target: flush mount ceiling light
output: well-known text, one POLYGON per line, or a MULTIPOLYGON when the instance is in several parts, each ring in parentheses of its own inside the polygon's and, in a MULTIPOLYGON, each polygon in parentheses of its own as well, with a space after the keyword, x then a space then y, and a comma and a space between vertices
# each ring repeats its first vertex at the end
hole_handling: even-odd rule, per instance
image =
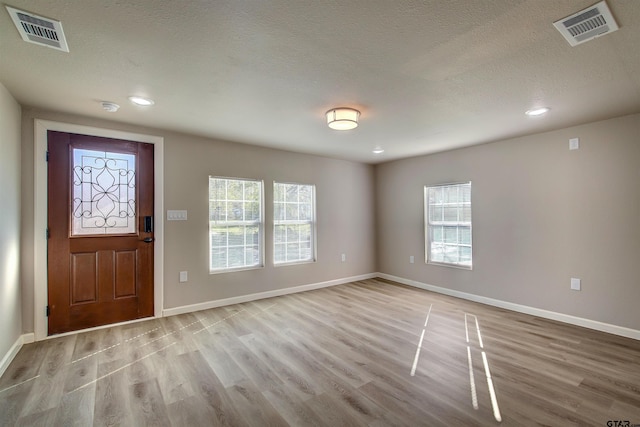
POLYGON ((384 153, 385 150, 380 147, 376 147, 372 152, 375 154, 380 154, 384 153))
POLYGON ((133 103, 140 106, 149 106, 154 105, 154 101, 150 99, 142 97, 136 96, 130 96, 128 99, 133 103))
POLYGON ((332 109, 326 112, 327 124, 331 129, 338 130, 350 130, 356 128, 358 125, 358 120, 360 113, 359 111, 351 108, 343 107, 332 109))
POLYGON ((539 116, 544 114, 548 112, 550 109, 546 107, 542 107, 540 108, 532 109, 525 112, 526 115, 531 116, 539 116))

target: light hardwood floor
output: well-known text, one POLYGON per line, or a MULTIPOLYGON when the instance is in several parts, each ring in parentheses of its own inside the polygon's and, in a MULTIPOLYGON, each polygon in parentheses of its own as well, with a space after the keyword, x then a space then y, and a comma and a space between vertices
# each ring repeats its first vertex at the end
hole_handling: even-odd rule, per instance
POLYGON ((213 425, 246 426, 448 426, 501 425, 606 426, 609 420, 629 420, 629 425, 640 424, 640 342, 407 287, 382 280, 367 280, 340 286, 73 335, 25 345, 0 380, 0 424, 37 426, 104 425, 141 426, 145 425, 202 426, 213 425))

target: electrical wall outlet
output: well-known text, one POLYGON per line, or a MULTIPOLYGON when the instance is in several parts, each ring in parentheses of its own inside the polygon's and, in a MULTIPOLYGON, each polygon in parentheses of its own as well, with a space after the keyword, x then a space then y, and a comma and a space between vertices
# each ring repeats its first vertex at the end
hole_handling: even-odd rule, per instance
POLYGON ((188 281, 188 272, 186 271, 181 271, 179 274, 179 282, 183 283, 188 281))
POLYGON ((414 257, 413 255, 409 257, 409 262, 412 264, 415 262, 414 257))
POLYGON ((570 287, 571 285, 571 290, 581 291, 581 279, 577 278, 571 278, 570 287))
POLYGON ((569 149, 572 150, 578 150, 579 148, 579 138, 571 138, 569 141, 569 149))
POLYGON ((346 262, 346 254, 342 253, 344 254, 341 254, 341 260, 342 262, 346 262))

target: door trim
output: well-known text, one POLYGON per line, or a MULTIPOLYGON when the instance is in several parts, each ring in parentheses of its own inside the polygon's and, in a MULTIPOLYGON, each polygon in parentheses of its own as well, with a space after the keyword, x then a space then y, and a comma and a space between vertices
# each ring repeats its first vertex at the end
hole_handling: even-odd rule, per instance
POLYGON ((57 131, 149 143, 154 144, 154 165, 155 171, 154 184, 155 188, 154 192, 155 198, 154 215, 156 219, 154 233, 155 238, 154 257, 154 318, 162 317, 163 307, 164 223, 163 217, 164 207, 164 137, 92 127, 45 120, 35 119, 34 128, 34 231, 33 239, 34 261, 34 330, 36 342, 48 338, 48 330, 46 312, 48 297, 47 270, 47 241, 45 232, 47 227, 47 164, 46 160, 47 144, 47 130, 57 131))

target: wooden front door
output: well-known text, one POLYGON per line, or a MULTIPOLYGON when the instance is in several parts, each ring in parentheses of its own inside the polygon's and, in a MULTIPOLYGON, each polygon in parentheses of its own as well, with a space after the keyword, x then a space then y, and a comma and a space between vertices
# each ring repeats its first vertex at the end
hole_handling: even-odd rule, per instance
POLYGON ((154 165, 152 144, 49 131, 48 136, 48 333, 55 334, 145 317, 154 316, 153 255, 154 165))

